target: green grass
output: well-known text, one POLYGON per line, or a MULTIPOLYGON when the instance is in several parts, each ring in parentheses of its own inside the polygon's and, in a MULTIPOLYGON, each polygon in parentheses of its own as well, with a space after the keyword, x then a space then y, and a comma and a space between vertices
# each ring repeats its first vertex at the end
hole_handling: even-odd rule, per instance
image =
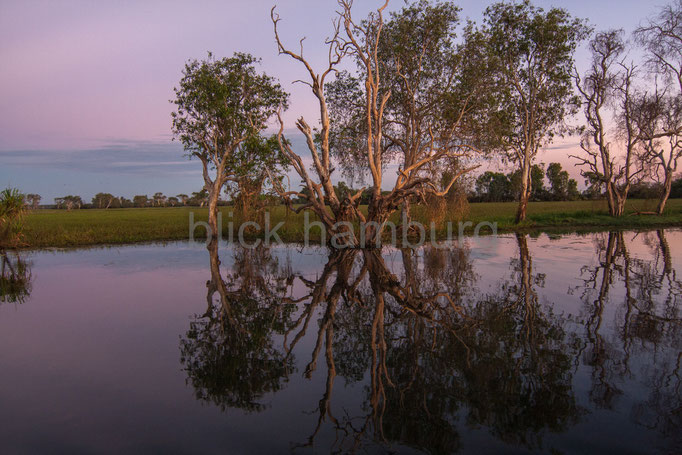
MULTIPOLYGON (((177 208, 114 209, 104 210, 99 209, 66 211, 62 210, 39 210, 29 213, 24 222, 24 244, 28 248, 51 247, 61 247, 188 239, 189 213, 195 212, 195 221, 206 221, 207 209, 192 207, 177 208)), ((475 203, 470 205, 470 213, 465 219, 475 224, 482 221, 497 222, 499 231, 536 230, 553 230, 572 231, 614 228, 621 229, 630 228, 634 229, 670 226, 682 226, 682 200, 670 200, 665 215, 661 217, 646 215, 633 216, 629 214, 617 219, 608 216, 605 201, 547 202, 530 203, 528 211, 528 220, 520 225, 514 225, 516 203, 475 203)), ((286 224, 278 232, 284 241, 300 241, 304 239, 303 214, 295 214, 280 206, 271 208, 271 226, 283 220, 286 224)), ((628 203, 627 213, 638 211, 650 211, 654 209, 656 201, 633 200, 628 203)), ((230 208, 223 207, 223 224, 226 238, 230 208)), ((422 221, 419 211, 415 210, 415 219, 422 221)), ((398 222, 398 214, 394 214, 392 221, 398 222)), ((202 229, 197 229, 196 236, 201 237, 202 229)), ((234 220, 235 232, 240 222, 234 220)), ((310 238, 317 238, 314 230, 310 238)))

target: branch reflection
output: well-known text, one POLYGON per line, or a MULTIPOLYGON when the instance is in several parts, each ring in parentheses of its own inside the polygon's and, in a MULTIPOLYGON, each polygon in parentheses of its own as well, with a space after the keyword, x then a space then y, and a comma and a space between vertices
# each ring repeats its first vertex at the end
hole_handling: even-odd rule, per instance
POLYGON ((631 257, 623 232, 595 235, 596 263, 582 267, 582 284, 571 289, 582 301, 581 314, 574 316, 558 310, 555 304, 542 297, 547 276, 535 269, 528 237, 523 233, 506 240, 515 249, 506 274, 488 288, 478 284, 486 270, 478 268, 467 247, 411 250, 345 250, 329 252, 325 265, 312 275, 294 269, 267 249, 233 249, 234 265, 222 272, 217 246, 209 247, 211 275, 207 288, 208 311, 194 319, 181 342, 182 362, 198 399, 221 406, 262 412, 264 396, 281 390, 288 381, 322 381, 323 389, 318 396, 304 395, 302 424, 311 426, 307 438, 292 445, 293 450, 315 446, 338 452, 359 451, 371 446, 410 447, 432 453, 451 453, 459 450, 464 429, 482 429, 503 444, 544 451, 548 433, 563 433, 597 409, 616 409, 626 388, 638 390, 629 407, 629 419, 646 428, 655 429, 669 441, 676 442, 682 408, 680 397, 680 321, 677 310, 682 288, 675 271, 665 231, 645 234, 650 256, 631 257), (586 401, 581 399, 575 383, 584 370, 591 381, 586 401), (349 401, 346 388, 359 395, 360 405, 349 401))
POLYGON ((32 278, 31 263, 23 259, 18 253, 14 252, 0 251, 0 303, 9 303, 22 304, 30 295, 32 278))

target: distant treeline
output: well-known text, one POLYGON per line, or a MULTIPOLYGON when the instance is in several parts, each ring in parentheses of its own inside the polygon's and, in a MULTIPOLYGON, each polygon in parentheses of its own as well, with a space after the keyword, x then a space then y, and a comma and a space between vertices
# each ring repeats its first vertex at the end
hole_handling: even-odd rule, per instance
MULTIPOLYGON (((159 191, 150 197, 146 195, 136 195, 131 199, 116 196, 110 193, 97 193, 89 202, 85 202, 80 195, 70 195, 54 198, 54 205, 40 205, 41 195, 31 194, 25 196, 26 204, 34 209, 41 208, 49 208, 70 210, 79 209, 102 209, 135 208, 174 207, 190 206, 199 207, 206 206, 208 199, 208 192, 203 188, 200 192, 193 192, 191 196, 186 194, 178 194, 174 196, 167 196, 159 191)), ((278 200, 274 196, 262 195, 261 198, 266 205, 278 204, 278 200)), ((220 200, 219 205, 233 205, 233 201, 220 200)))
MULTIPOLYGON (((551 163, 543 170, 543 164, 534 165, 531 170, 531 201, 558 201, 597 200, 605 197, 601 181, 586 179, 587 189, 580 191, 576 180, 569 178, 568 172, 562 169, 561 163, 551 163)), ((475 187, 469 194, 469 202, 505 202, 518 201, 521 187, 521 176, 519 170, 507 173, 488 171, 480 175, 475 181, 475 187)), ((658 199, 663 189, 661 183, 650 181, 641 181, 632 184, 629 190, 629 197, 636 199, 658 199)), ((670 198, 682 198, 682 177, 678 177, 673 183, 670 198)))
MULTIPOLYGON (((28 194, 24 196, 26 205, 34 209, 41 208, 52 208, 68 210, 83 209, 151 208, 158 207, 180 207, 184 206, 203 207, 207 204, 208 194, 205 189, 190 195, 182 194, 167 196, 160 192, 155 193, 151 198, 146 195, 136 195, 131 199, 115 196, 109 193, 97 193, 89 203, 83 201, 82 196, 72 195, 56 198, 53 205, 40 205, 41 196, 37 194, 28 194)), ((598 182, 587 182, 588 186, 584 191, 578 190, 577 180, 571 179, 560 163, 551 163, 545 168, 541 165, 534 165, 531 174, 531 201, 566 201, 603 199, 604 195, 598 182)), ((509 202, 518 201, 520 182, 519 171, 507 173, 486 171, 475 179, 469 189, 462 187, 453 187, 448 197, 453 198, 458 194, 465 193, 469 202, 509 202)), ((633 185, 630 190, 630 197, 634 199, 657 199, 661 192, 661 183, 644 181, 633 185)), ((349 187, 343 180, 334 186, 335 194, 342 199, 361 190, 349 187)), ((281 205, 281 199, 271 194, 260 194, 259 198, 261 203, 266 206, 281 205)), ((670 198, 682 198, 682 175, 673 182, 670 198)), ((369 205, 372 195, 371 190, 364 190, 359 198, 359 205, 369 205)), ((235 204, 235 200, 220 200, 219 206, 230 206, 235 204)), ((301 197, 293 202, 300 204, 305 203, 305 198, 301 197)), ((307 189, 303 189, 302 194, 306 194, 307 189)))

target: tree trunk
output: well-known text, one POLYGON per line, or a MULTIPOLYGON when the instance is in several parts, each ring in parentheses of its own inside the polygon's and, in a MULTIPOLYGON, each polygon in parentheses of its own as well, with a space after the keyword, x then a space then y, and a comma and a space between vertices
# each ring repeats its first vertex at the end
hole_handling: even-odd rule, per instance
POLYGON ((223 182, 218 178, 213 184, 209 191, 208 212, 208 223, 211 232, 206 235, 213 240, 217 239, 222 234, 218 232, 218 224, 217 220, 218 216, 218 201, 223 182))
POLYGON ((403 202, 401 206, 399 222, 400 224, 400 228, 401 232, 406 229, 410 225, 411 219, 411 209, 410 202, 407 197, 403 202))
POLYGON ((661 281, 663 278, 663 276, 667 276, 673 272, 672 259, 670 247, 668 242, 665 236, 664 230, 658 230, 657 235, 659 240, 660 250, 663 257, 664 265, 663 275, 662 274, 661 281))
POLYGON ((374 248, 382 236, 383 224, 387 221, 390 214, 388 209, 384 205, 380 203, 381 199, 374 197, 370 203, 368 210, 367 222, 364 227, 364 248, 374 248))
POLYGON ((401 208, 401 212, 400 216, 401 224, 403 219, 410 223, 411 219, 411 207, 410 202, 408 198, 406 198, 403 202, 401 208))
POLYGON ((614 216, 619 217, 623 216, 625 210, 625 206, 626 198, 622 197, 618 197, 616 201, 616 208, 614 216))
POLYGON ((620 216, 617 214, 617 210, 613 185, 614 185, 612 181, 608 181, 606 186, 607 200, 608 205, 609 215, 614 216, 620 216))
POLYGON ((657 215, 663 215, 667 201, 670 195, 673 181, 673 176, 671 171, 666 170, 665 180, 664 185, 663 191, 661 195, 657 209, 657 215))
POLYGON ((530 197, 531 188, 530 175, 530 159, 524 159, 522 168, 521 185, 521 191, 519 197, 519 204, 516 216, 516 224, 526 220, 528 202, 530 197))

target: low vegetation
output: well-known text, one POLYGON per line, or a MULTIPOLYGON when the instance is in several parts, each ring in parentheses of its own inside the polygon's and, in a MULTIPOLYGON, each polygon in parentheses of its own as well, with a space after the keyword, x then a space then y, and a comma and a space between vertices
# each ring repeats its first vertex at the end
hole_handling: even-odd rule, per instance
POLYGON ((25 196, 16 189, 12 188, 8 188, 0 192, 0 246, 19 246, 22 240, 22 222, 27 209, 25 202, 25 196))
MULTIPOLYGON (((157 241, 188 240, 189 212, 195 212, 195 221, 207 221, 207 208, 187 207, 168 208, 107 210, 103 209, 79 210, 68 212, 64 210, 40 210, 29 213, 24 219, 23 244, 27 247, 63 247, 157 241)), ((666 226, 682 226, 682 199, 670 200, 664 216, 632 215, 638 212, 649 211, 656 208, 657 200, 627 200, 625 217, 616 218, 609 216, 606 201, 538 202, 529 203, 528 218, 524 223, 516 224, 515 219, 517 204, 513 202, 497 203, 471 203, 465 220, 475 223, 482 221, 498 222, 499 232, 523 230, 571 230, 613 228, 633 229, 666 226)), ((295 213, 282 206, 268 208, 273 226, 284 220, 284 227, 278 231, 283 241, 301 242, 304 237, 304 215, 295 213)), ((220 207, 223 217, 223 226, 226 238, 231 207, 220 207)), ((414 220, 422 220, 427 216, 425 207, 414 207, 414 220)), ((235 232, 241 222, 236 215, 233 220, 235 232)), ((199 227, 194 236, 201 239, 203 232, 199 227)), ((311 239, 316 239, 317 231, 311 231, 311 239)), ((398 222, 397 212, 391 221, 398 222)), ((444 235, 445 231, 442 226, 438 234, 444 235)), ((367 211, 366 206, 360 206, 361 211, 367 211)))

